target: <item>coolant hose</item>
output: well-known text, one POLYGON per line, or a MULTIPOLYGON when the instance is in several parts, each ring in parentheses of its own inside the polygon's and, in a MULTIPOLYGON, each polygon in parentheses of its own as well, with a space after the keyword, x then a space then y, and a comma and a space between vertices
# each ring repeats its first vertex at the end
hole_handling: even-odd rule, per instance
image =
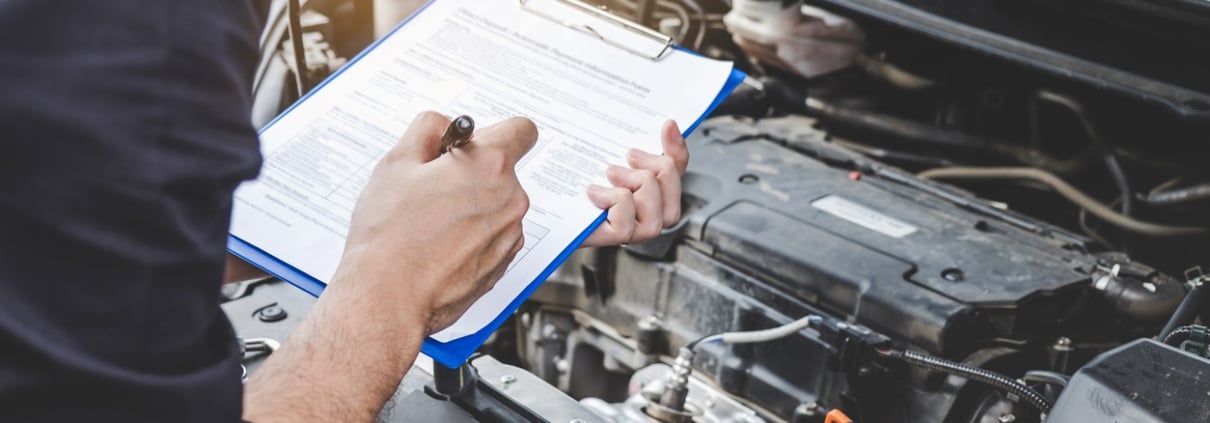
POLYGON ((909 364, 920 367, 984 383, 1016 395, 1023 399, 1044 413, 1048 413, 1052 406, 1051 402, 1031 388, 1005 375, 941 358, 909 351, 889 351, 887 355, 900 359, 909 364))
POLYGON ((1156 339, 1163 340, 1169 336, 1176 328, 1187 325, 1192 322, 1205 300, 1207 293, 1210 289, 1209 284, 1201 284, 1187 294, 1159 334, 1156 339))
POLYGON ((1118 313, 1137 321, 1158 323, 1173 315, 1186 295, 1185 290, 1181 284, 1168 277, 1154 278, 1147 280, 1125 277, 1115 277, 1107 275, 1097 281, 1095 287, 1101 291, 1108 305, 1118 313))

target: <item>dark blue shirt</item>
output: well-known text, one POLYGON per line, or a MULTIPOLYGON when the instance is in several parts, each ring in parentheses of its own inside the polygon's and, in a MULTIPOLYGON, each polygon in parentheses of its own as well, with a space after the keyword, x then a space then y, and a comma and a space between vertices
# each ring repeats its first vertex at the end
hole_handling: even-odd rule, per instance
POLYGON ((218 306, 233 188, 258 172, 260 161, 256 135, 249 122, 251 83, 267 1, 247 0, 0 0, 0 422, 79 421, 204 422, 240 421, 242 391, 238 352, 229 323, 218 306))

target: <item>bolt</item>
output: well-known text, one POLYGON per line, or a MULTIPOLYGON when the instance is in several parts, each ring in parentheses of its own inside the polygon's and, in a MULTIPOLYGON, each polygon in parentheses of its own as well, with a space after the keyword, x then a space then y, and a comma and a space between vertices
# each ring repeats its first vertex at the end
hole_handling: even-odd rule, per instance
POLYGON ((637 323, 638 328, 642 330, 658 330, 660 327, 660 323, 659 319, 655 316, 648 316, 639 320, 637 323))
POLYGON ((576 418, 569 421, 569 423, 585 423, 587 422, 583 419, 576 418))
POLYGON ((285 310, 276 304, 272 304, 257 310, 256 315, 258 319, 264 322, 275 322, 280 321, 286 318, 287 314, 285 310))
POLYGON ((966 275, 961 269, 955 268, 947 268, 942 271, 941 275, 944 280, 951 282, 960 282, 964 280, 966 275))
POLYGON ((803 416, 813 416, 817 414, 819 407, 817 403, 812 401, 812 402, 803 403, 798 406, 794 411, 795 414, 803 416))
POLYGON ((1016 415, 1010 414, 1002 414, 997 420, 998 423, 1011 423, 1016 421, 1015 416, 1016 415))
POLYGON ((512 375, 506 375, 501 377, 500 382, 506 385, 509 384, 516 382, 516 377, 512 375))
POLYGON ((1071 350, 1072 346, 1072 340, 1067 337, 1059 337, 1056 341, 1054 345, 1054 350, 1067 351, 1071 350))
POLYGON ((541 331, 543 338, 550 339, 558 339, 560 336, 558 328, 554 325, 548 323, 543 326, 541 331))

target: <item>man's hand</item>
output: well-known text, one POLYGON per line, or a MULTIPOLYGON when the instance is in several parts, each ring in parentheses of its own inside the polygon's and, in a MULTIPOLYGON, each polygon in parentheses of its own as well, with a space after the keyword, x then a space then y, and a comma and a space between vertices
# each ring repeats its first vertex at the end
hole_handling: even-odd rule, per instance
POLYGON ((424 337, 449 325, 498 280, 523 244, 521 221, 529 202, 514 173, 515 163, 536 143, 537 129, 528 119, 511 119, 476 132, 470 144, 440 156, 440 137, 450 121, 431 111, 417 117, 397 145, 374 170, 355 207, 340 266, 323 295, 284 345, 255 373, 245 388, 245 419, 260 423, 275 421, 372 421, 414 360, 424 337))
POLYGON ((533 123, 524 118, 514 118, 476 132, 472 142, 440 157, 440 137, 450 121, 437 113, 425 113, 414 120, 399 146, 388 154, 378 166, 363 191, 353 214, 342 263, 331 285, 358 285, 358 290, 386 297, 397 310, 419 312, 426 336, 449 326, 502 276, 512 258, 521 249, 524 239, 520 223, 530 204, 515 175, 515 164, 536 142, 537 130, 533 123))
POLYGON ((629 168, 611 166, 606 173, 613 187, 590 186, 588 192, 590 200, 597 206, 608 210, 606 221, 585 241, 584 246, 599 246, 638 242, 648 240, 658 235, 662 229, 676 223, 680 217, 681 178, 687 168, 689 152, 679 129, 674 121, 667 120, 660 131, 664 155, 656 155, 635 149, 631 150, 628 155, 629 168))

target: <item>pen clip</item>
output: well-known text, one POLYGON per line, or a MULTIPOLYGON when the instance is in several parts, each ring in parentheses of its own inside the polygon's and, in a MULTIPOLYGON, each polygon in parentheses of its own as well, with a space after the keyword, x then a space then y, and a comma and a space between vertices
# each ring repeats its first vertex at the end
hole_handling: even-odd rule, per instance
POLYGON ((608 44, 633 54, 653 61, 657 61, 667 56, 675 44, 673 38, 636 23, 617 16, 604 10, 578 0, 519 0, 522 9, 539 16, 575 30, 595 37, 608 44), (537 4, 544 1, 548 3, 552 2, 589 15, 604 24, 613 25, 624 30, 628 33, 653 43, 650 51, 625 43, 613 37, 609 37, 604 34, 606 27, 599 28, 584 22, 575 22, 564 19, 542 10, 537 4))

